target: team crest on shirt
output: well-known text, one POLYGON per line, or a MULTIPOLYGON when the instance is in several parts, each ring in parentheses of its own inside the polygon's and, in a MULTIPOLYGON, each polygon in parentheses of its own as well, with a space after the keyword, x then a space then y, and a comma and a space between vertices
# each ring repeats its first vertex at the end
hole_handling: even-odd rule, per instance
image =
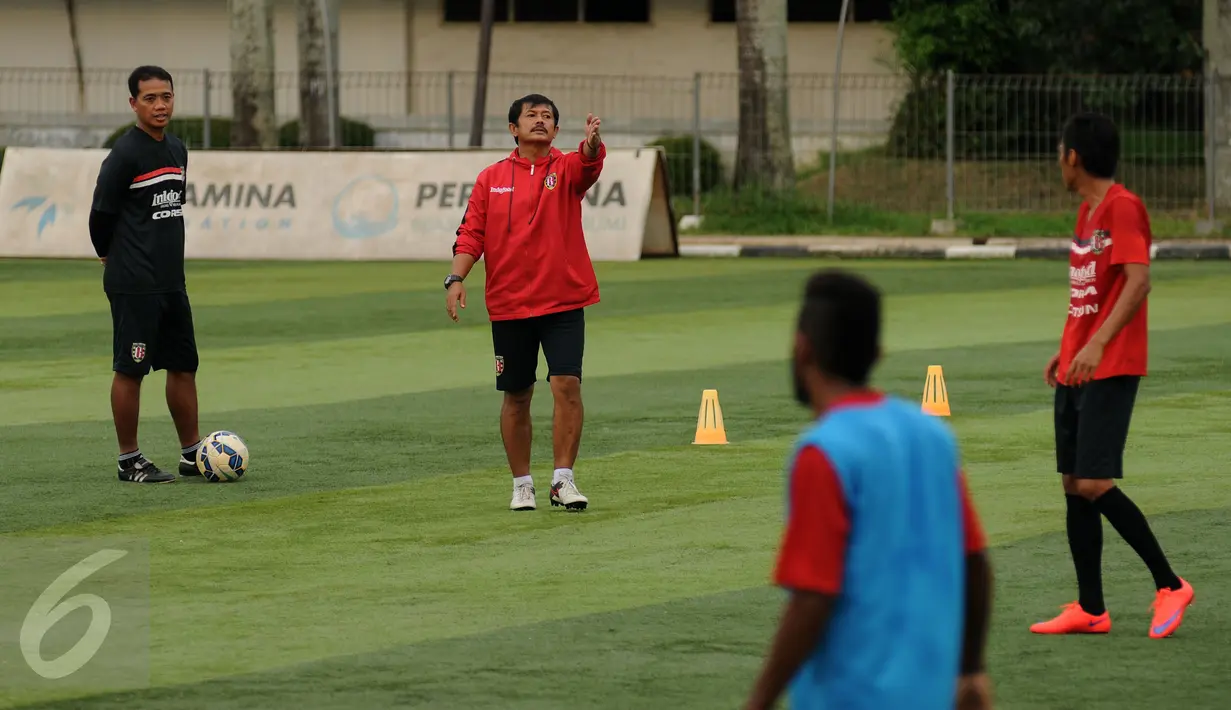
POLYGON ((504 360, 503 356, 495 356, 495 370, 498 375, 502 374, 504 369, 504 360))
POLYGON ((550 190, 554 190, 558 183, 558 178, 556 173, 552 172, 545 177, 544 182, 545 187, 550 190))
POLYGON ((1093 231, 1091 242, 1091 250, 1093 254, 1098 255, 1102 253, 1106 245, 1110 240, 1110 235, 1108 230, 1097 229, 1093 231))
POLYGON ((134 362, 138 363, 142 361, 146 354, 146 345, 143 343, 133 343, 131 347, 131 355, 134 362))

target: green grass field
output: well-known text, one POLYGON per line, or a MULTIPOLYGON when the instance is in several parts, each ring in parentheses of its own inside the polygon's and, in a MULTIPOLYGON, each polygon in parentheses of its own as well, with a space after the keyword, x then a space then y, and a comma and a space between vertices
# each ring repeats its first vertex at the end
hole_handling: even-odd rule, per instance
MULTIPOLYGON (((110 322, 97 263, 0 262, 0 561, 0 706, 49 708, 585 708, 738 708, 763 658, 783 597, 767 584, 782 520, 784 456, 807 415, 791 399, 786 355, 801 285, 818 261, 686 260, 599 266, 604 299, 588 316, 586 426, 576 479, 592 506, 580 515, 548 507, 551 403, 545 386, 535 404, 538 512, 509 513, 511 487, 499 438, 493 362, 478 269, 460 326, 446 318, 439 264, 191 264, 189 278, 204 366, 199 376, 203 431, 230 428, 246 438, 254 456, 249 477, 237 484, 124 485, 116 480, 109 404, 110 322), (109 536, 147 540, 149 552, 149 685, 105 691, 36 681, 16 647, 23 616, 61 567, 34 573, 15 550, 59 549, 60 539, 109 536), (691 446, 702 392, 719 390, 730 446, 691 446)), ((1147 639, 1152 581, 1131 550, 1106 525, 1105 578, 1114 631, 1100 638, 1035 638, 1026 627, 1076 596, 1050 439, 1050 394, 1040 370, 1057 343, 1068 300, 1064 262, 842 262, 872 277, 887 293, 886 358, 877 372, 878 386, 914 399, 921 397, 928 365, 943 365, 972 489, 992 543, 997 583, 990 656, 999 709, 1218 707, 1229 692, 1225 643, 1231 632, 1231 480, 1226 476, 1231 453, 1231 268, 1224 263, 1161 262, 1151 298, 1152 376, 1144 383, 1128 451, 1126 488, 1150 518, 1175 567, 1196 587, 1196 603, 1175 638, 1147 639)), ((179 448, 162 399, 162 375, 146 381, 142 449, 163 466, 173 467, 179 448)), ((52 658, 77 641, 60 634, 43 647, 52 658)), ((123 670, 125 656, 103 648, 99 661, 123 670)), ((90 614, 77 610, 79 632, 90 614)))

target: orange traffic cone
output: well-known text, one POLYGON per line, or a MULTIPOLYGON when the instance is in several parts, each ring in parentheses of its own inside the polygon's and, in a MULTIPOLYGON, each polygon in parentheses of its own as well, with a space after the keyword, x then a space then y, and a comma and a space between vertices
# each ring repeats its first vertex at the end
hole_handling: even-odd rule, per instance
POLYGON ((704 445, 723 445, 728 444, 721 410, 716 389, 708 389, 703 391, 695 436, 693 444, 704 445))
POLYGON ((950 416, 951 412, 942 366, 937 365, 928 366, 926 381, 922 401, 922 408, 924 412, 937 416, 950 416))

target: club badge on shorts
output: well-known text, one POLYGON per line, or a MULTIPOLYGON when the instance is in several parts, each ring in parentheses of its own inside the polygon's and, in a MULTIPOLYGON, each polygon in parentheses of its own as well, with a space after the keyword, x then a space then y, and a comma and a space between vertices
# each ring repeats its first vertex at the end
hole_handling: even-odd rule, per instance
POLYGON ((495 370, 498 375, 502 374, 504 369, 504 360, 503 356, 495 356, 495 370))
POLYGON ((144 343, 133 343, 131 350, 131 354, 133 361, 138 363, 142 361, 146 354, 146 347, 144 343))
POLYGON ((556 173, 552 172, 544 178, 544 185, 547 189, 552 190, 557 186, 558 180, 556 173))
POLYGON ((1107 243, 1110 239, 1109 231, 1099 229, 1093 231, 1092 238, 1091 249, 1092 253, 1097 255, 1102 253, 1107 243))

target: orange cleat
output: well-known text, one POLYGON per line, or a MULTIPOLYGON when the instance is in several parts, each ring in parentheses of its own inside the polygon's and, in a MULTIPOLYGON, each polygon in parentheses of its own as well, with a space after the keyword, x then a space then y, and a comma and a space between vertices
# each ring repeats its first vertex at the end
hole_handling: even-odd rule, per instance
POLYGON ((1031 632, 1039 634, 1091 634, 1108 633, 1112 627, 1109 612, 1105 611, 1100 615, 1096 616, 1085 612, 1077 601, 1062 606, 1063 612, 1051 620, 1035 623, 1030 628, 1031 632))
POLYGON ((1193 602, 1194 592, 1191 586, 1181 578, 1181 586, 1179 590, 1164 589, 1158 590, 1155 600, 1151 606, 1154 613, 1149 632, 1150 638, 1164 638, 1169 636, 1180 627, 1187 607, 1193 602))

